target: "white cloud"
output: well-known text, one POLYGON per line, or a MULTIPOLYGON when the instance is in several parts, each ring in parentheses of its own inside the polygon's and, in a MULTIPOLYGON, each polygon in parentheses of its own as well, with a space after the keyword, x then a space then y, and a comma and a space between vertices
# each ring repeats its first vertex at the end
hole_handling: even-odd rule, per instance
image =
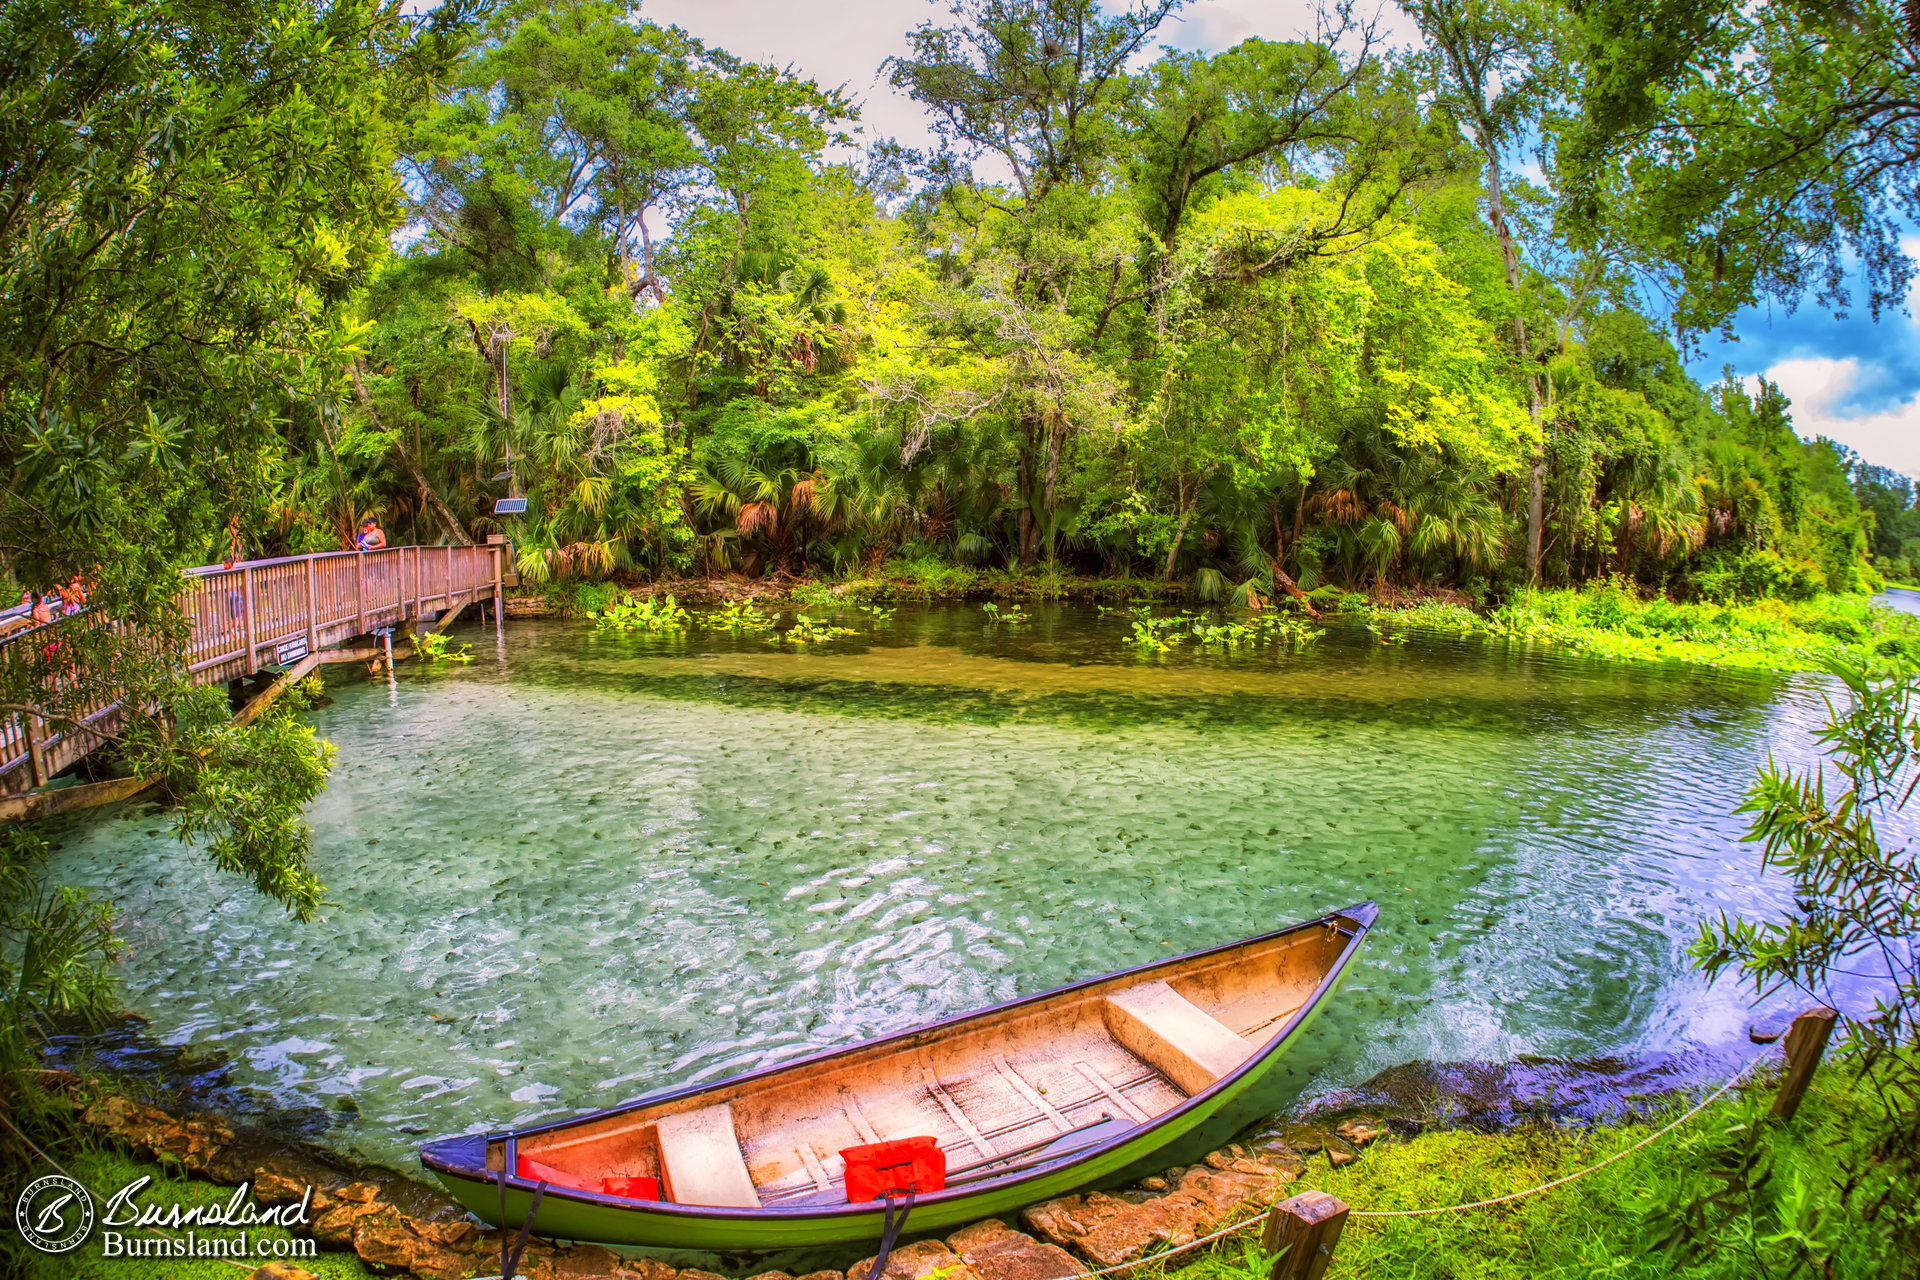
POLYGON ((1851 447, 1870 463, 1889 467, 1920 479, 1920 391, 1893 406, 1872 412, 1850 411, 1845 403, 1862 381, 1863 369, 1857 358, 1806 357, 1781 361, 1766 371, 1768 379, 1778 384, 1792 401, 1791 414, 1797 434, 1808 440, 1820 434, 1851 447))

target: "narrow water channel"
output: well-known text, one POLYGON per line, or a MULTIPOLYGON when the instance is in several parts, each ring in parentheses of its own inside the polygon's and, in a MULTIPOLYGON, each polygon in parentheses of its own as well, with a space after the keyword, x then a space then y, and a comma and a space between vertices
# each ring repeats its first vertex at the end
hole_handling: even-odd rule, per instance
POLYGON ((1351 1084, 1399 1062, 1681 1051, 1743 1038, 1750 995, 1693 976, 1683 951, 1703 917, 1779 907, 1731 810, 1766 755, 1807 762, 1821 683, 1678 667, 1615 665, 1483 639, 1422 635, 1388 645, 1362 627, 1335 628, 1315 645, 1225 655, 1143 655, 1125 641, 1125 620, 1081 606, 1036 606, 1026 627, 993 626, 975 605, 843 615, 862 635, 799 652, 750 635, 597 635, 581 623, 511 623, 504 649, 476 628, 471 666, 403 667, 394 684, 336 671, 315 725, 341 752, 331 787, 310 813, 327 903, 322 922, 298 925, 137 811, 69 820, 55 831, 55 873, 126 903, 124 991, 160 1041, 230 1063, 234 1080, 271 1105, 326 1111, 329 1140, 351 1155, 411 1169, 419 1136, 534 1122, 771 1062, 1168 954, 1234 939, 1370 897, 1384 909, 1364 966, 1288 1070, 1302 1095, 1351 1084))

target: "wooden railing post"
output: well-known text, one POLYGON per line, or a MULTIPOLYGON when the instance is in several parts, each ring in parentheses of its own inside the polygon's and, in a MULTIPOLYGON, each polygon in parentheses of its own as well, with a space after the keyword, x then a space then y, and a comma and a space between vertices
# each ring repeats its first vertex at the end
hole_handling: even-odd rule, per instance
POLYGON ((452 544, 448 544, 446 551, 445 605, 448 610, 453 608, 455 552, 452 544))
POLYGON ((30 712, 21 714, 28 752, 30 783, 32 787, 38 787, 46 783, 47 777, 40 738, 35 726, 39 716, 30 712))
POLYGON ((1838 1017, 1837 1010, 1817 1005, 1796 1017, 1785 1039, 1787 1073, 1771 1112, 1773 1119, 1789 1120, 1795 1115, 1825 1050, 1838 1017))
POLYGON ((367 557, 365 550, 356 552, 356 634, 366 634, 365 585, 367 557))
POLYGON ((252 567, 244 567, 242 571, 244 630, 247 647, 246 658, 246 671, 250 675, 257 671, 257 650, 255 642, 255 630, 253 588, 254 579, 252 567))
POLYGON ((1270 1280, 1319 1280, 1329 1265, 1349 1212, 1349 1206, 1327 1192, 1307 1191, 1274 1205, 1269 1214, 1263 1233, 1262 1248, 1270 1257, 1276 1255, 1270 1280))
POLYGON ((315 557, 310 555, 305 559, 305 601, 307 618, 308 654, 316 653, 319 649, 317 608, 314 579, 315 567, 315 557))

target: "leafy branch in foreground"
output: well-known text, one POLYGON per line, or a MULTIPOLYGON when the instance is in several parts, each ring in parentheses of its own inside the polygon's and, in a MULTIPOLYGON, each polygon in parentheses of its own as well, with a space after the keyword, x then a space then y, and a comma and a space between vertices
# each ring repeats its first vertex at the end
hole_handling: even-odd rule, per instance
POLYGON ((19 829, 0 831, 0 1070, 11 1071, 28 1063, 32 1040, 43 1037, 58 1018, 76 1016, 97 1020, 110 1011, 114 988, 109 968, 120 947, 113 936, 113 908, 81 889, 48 886, 39 873, 47 848, 38 835, 19 829))
POLYGON ((139 774, 162 777, 177 806, 174 833, 182 843, 200 843, 220 869, 249 877, 258 891, 286 905, 298 919, 311 919, 320 902, 322 886, 308 865, 311 835, 301 810, 324 789, 336 750, 296 715, 308 705, 309 690, 296 685, 247 726, 234 723, 222 688, 206 686, 178 689, 170 700, 171 717, 142 719, 128 732, 121 749, 139 774))
MULTIPOLYGON (((1911 846, 1882 844, 1879 824, 1902 811, 1920 782, 1920 669, 1901 659, 1877 671, 1837 664, 1831 668, 1850 696, 1845 709, 1828 702, 1828 722, 1814 735, 1827 757, 1825 765, 1800 772, 1769 761, 1738 811, 1754 815, 1747 839, 1762 844, 1762 866, 1789 879, 1796 913, 1783 920, 1755 922, 1725 915, 1704 925, 1690 952, 1709 977, 1736 971, 1763 992, 1789 987, 1843 1009, 1846 1031, 1838 1053, 1865 1142, 1833 1185, 1782 1191, 1772 1217, 1786 1224, 1789 1209, 1803 1221, 1819 1216, 1806 1198, 1822 1199, 1830 1216, 1850 1216, 1887 1240, 1895 1254, 1920 1257, 1920 957, 1920 869, 1911 846), (1832 991, 1836 977, 1866 983, 1874 990, 1872 1013, 1847 1012, 1832 991)), ((1822 1273, 1830 1256, 1807 1231, 1784 1229, 1760 1242, 1791 1257, 1790 1269, 1822 1273)), ((1731 1212, 1710 1212, 1709 1197, 1671 1213, 1688 1224, 1686 1248, 1732 1224, 1731 1212)), ((1748 1212, 1765 1187, 1743 1178, 1748 1212)))

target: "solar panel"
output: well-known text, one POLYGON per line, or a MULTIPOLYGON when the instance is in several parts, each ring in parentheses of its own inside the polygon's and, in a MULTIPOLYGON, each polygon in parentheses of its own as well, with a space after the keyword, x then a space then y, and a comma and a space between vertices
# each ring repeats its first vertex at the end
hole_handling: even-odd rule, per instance
POLYGON ((522 514, 528 510, 528 500, 522 496, 514 498, 502 498, 495 501, 494 514, 499 515, 522 514))

